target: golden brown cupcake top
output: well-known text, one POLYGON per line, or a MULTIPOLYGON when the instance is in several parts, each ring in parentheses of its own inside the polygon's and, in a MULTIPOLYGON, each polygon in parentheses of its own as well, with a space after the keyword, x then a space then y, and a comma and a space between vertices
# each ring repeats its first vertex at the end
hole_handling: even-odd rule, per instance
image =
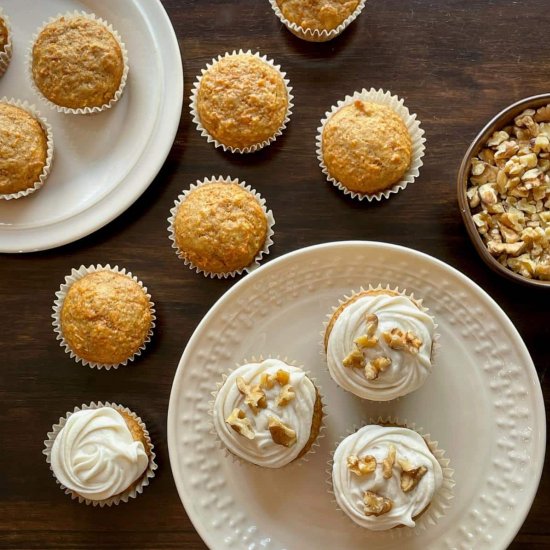
POLYGON ((268 226, 266 216, 257 200, 251 193, 234 183, 215 182, 200 186, 191 192, 181 204, 176 214, 174 225, 174 230, 176 243, 184 258, 204 271, 214 273, 227 273, 249 266, 265 243, 268 226))
POLYGON ((348 18, 355 10, 359 4, 359 0, 276 0, 277 4, 283 15, 287 20, 305 29, 331 30, 336 28, 348 18))
POLYGON ((11 194, 33 187, 38 180, 46 164, 47 156, 47 137, 39 121, 26 111, 18 107, 4 103, 0 103, 0 194, 11 194))
POLYGON ((146 341, 152 322, 149 300, 143 288, 136 282, 127 276, 109 271, 99 271, 86 275, 71 285, 64 300, 61 312, 61 332, 70 349, 79 357, 88 361, 105 364, 118 364, 132 357, 146 341))
POLYGON ((242 149, 263 142, 276 134, 284 122, 288 106, 288 97, 283 79, 277 70, 254 55, 246 53, 233 55, 223 58, 206 71, 202 78, 198 92, 197 108, 201 124, 211 136, 224 145, 242 149))
POLYGON ((332 116, 325 125, 322 136, 323 159, 330 175, 351 191, 362 193, 374 193, 390 187, 401 180, 411 163, 412 144, 410 135, 402 119, 389 107, 357 99, 353 104, 343 107, 332 116))
POLYGON ((8 44, 9 40, 9 35, 7 26, 5 21, 0 15, 0 51, 4 51, 7 44, 8 44))
POLYGON ((103 24, 82 16, 70 17, 62 17, 47 25, 40 33, 33 47, 32 54, 32 74, 37 87, 45 97, 57 105, 68 108, 100 107, 109 103, 114 97, 120 85, 124 68, 124 60, 119 44, 113 35, 103 24))

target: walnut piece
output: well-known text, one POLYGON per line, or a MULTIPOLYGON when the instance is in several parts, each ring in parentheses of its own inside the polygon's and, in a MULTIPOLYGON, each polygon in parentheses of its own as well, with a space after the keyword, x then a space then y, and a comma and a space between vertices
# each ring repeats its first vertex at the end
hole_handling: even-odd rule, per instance
POLYGON ((404 350, 413 354, 417 354, 423 342, 413 333, 409 331, 403 331, 397 327, 388 332, 383 332, 382 335, 385 341, 389 346, 390 348, 398 350, 404 350))
POLYGON ((278 383, 282 386, 284 386, 288 384, 290 379, 290 373, 287 371, 280 369, 279 369, 276 374, 276 379, 278 383))
POLYGON ((383 464, 383 476, 386 480, 392 477, 393 466, 395 462, 396 454, 396 449, 394 445, 390 445, 387 457, 383 461, 382 466, 383 464))
POLYGON ((377 463, 375 457, 371 455, 367 455, 360 458, 354 455, 352 455, 347 458, 347 466, 350 471, 359 476, 370 475, 375 471, 377 463))
POLYGON ((401 475, 401 479, 400 483, 402 491, 406 493, 411 491, 419 482, 426 473, 428 468, 421 466, 415 467, 405 460, 398 459, 398 463, 402 470, 401 475))
POLYGON ((269 418, 268 427, 273 440, 275 443, 286 447, 290 447, 297 443, 297 439, 296 432, 282 422, 278 419, 274 417, 270 416, 269 418))
POLYGON ((393 503, 391 500, 385 497, 377 495, 377 494, 371 491, 365 491, 364 496, 364 511, 365 515, 370 516, 379 516, 389 512, 392 509, 393 503))
POLYGON ((261 388, 269 390, 273 388, 276 382, 275 376, 272 375, 266 372, 265 372, 261 374, 260 385, 261 388))
POLYGON ((343 366, 349 368, 363 368, 366 362, 363 354, 360 350, 356 348, 345 357, 343 361, 343 366))
POLYGON ((267 401, 266 396, 260 386, 261 385, 251 386, 247 385, 243 377, 237 377, 236 384, 239 392, 245 396, 245 402, 256 415, 260 408, 267 408, 267 401))
POLYGON ((289 402, 295 398, 295 392, 293 387, 289 384, 286 384, 281 390, 277 399, 277 406, 286 406, 289 402))
POLYGON ((225 421, 228 425, 232 427, 236 432, 245 437, 251 440, 255 439, 255 434, 252 428, 250 420, 246 417, 246 413, 238 408, 234 408, 230 415, 225 421))
POLYGON ((380 356, 368 362, 365 367, 365 375, 368 380, 374 380, 378 378, 380 372, 384 372, 391 364, 391 359, 387 357, 380 356))

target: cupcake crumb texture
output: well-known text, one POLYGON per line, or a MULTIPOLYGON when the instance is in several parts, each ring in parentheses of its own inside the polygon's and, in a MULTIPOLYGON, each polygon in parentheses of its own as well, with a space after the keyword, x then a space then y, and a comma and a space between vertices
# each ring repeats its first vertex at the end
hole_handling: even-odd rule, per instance
POLYGON ((334 29, 346 20, 356 9, 359 4, 359 0, 276 0, 277 4, 283 15, 287 20, 305 29, 312 29, 325 30, 329 31, 334 29))

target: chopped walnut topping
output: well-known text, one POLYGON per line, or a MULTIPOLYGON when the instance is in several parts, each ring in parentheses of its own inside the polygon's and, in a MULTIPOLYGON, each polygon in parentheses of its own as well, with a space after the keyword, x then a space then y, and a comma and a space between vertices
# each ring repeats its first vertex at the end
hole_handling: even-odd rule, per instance
POLYGON ((365 375, 368 380, 374 380, 378 378, 380 372, 385 371, 390 366, 392 362, 390 358, 381 356, 382 357, 377 357, 371 361, 368 362, 365 367, 365 375))
POLYGON ((265 372, 261 374, 260 385, 261 388, 269 390, 273 388, 276 382, 275 376, 272 375, 266 372, 265 372))
POLYGON ((398 328, 394 328, 389 332, 382 333, 383 338, 390 348, 400 350, 405 350, 413 354, 417 354, 423 342, 413 333, 409 331, 405 332, 398 328))
POLYGON ((277 406, 286 406, 290 401, 294 399, 296 395, 293 387, 289 384, 286 384, 281 390, 277 399, 277 406))
POLYGON ((343 361, 343 366, 349 368, 363 368, 365 365, 365 359, 363 354, 360 350, 356 348, 345 357, 343 361))
POLYGON ((411 491, 419 482, 426 473, 428 468, 421 466, 415 467, 405 460, 398 459, 398 463, 402 470, 401 475, 401 487, 402 491, 406 493, 411 491))
POLYGON ((296 432, 282 422, 278 419, 274 417, 270 416, 269 419, 268 428, 271 434, 272 438, 275 443, 286 447, 290 447, 297 443, 297 439, 296 432))
POLYGON ((378 327, 378 317, 374 314, 366 313, 366 333, 353 341, 360 348, 371 348, 376 346, 378 342, 378 339, 375 334, 378 327))
POLYGON ((394 445, 390 445, 387 457, 383 461, 382 466, 383 464, 383 476, 386 480, 392 477, 393 466, 395 462, 396 454, 396 449, 394 445))
POLYGON ((376 467, 376 461, 375 457, 371 455, 367 455, 360 458, 354 455, 352 455, 347 458, 347 466, 350 471, 359 476, 370 475, 375 471, 376 467))
POLYGON ((260 408, 267 408, 267 401, 266 396, 260 386, 261 385, 251 386, 247 385, 243 377, 237 377, 236 384, 239 392, 245 396, 245 402, 256 415, 260 408))
POLYGON ((377 494, 371 491, 365 491, 364 496, 364 511, 365 515, 370 516, 379 516, 384 514, 388 512, 392 509, 393 503, 391 500, 385 497, 377 495, 377 494))
POLYGON ((288 384, 290 379, 290 373, 281 369, 279 369, 276 374, 276 378, 278 383, 282 386, 284 386, 288 384))
POLYGON ((251 440, 255 439, 255 434, 252 428, 250 420, 246 417, 246 413, 238 408, 234 408, 230 415, 225 421, 228 425, 232 427, 236 432, 245 437, 251 440))

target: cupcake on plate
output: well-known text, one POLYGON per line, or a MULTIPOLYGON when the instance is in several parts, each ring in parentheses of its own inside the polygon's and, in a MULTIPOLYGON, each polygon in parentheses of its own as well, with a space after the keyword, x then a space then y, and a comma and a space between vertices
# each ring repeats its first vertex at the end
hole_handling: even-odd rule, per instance
POLYGON ((146 289, 140 281, 124 270, 99 265, 87 267, 82 266, 77 270, 73 270, 61 287, 54 305, 54 328, 63 347, 77 361, 96 368, 115 368, 132 360, 144 350, 151 337, 155 319, 154 305, 146 289))
POLYGON ((84 114, 101 111, 110 107, 120 98, 126 82, 128 68, 126 50, 117 33, 107 23, 91 14, 75 12, 52 19, 40 29, 30 51, 30 65, 32 80, 38 92, 60 112, 84 114))
MULTIPOLYGON (((452 487, 452 470, 442 468, 439 460, 448 464, 447 460, 436 457, 422 436, 415 431, 401 426, 368 425, 345 438, 336 448, 332 463, 332 490, 338 507, 359 526, 376 531, 382 531, 402 526, 415 527, 415 522, 426 512, 443 487, 452 487)), ((433 513, 434 519, 440 514, 433 513)), ((438 452, 441 458, 444 453, 438 452)))
POLYGON ((281 21, 292 33, 299 37, 309 41, 319 42, 331 40, 340 34, 361 12, 364 7, 366 0, 307 0, 270 0, 270 4, 281 21))
POLYGON ((10 62, 12 53, 11 31, 8 19, 4 14, 0 7, 0 76, 2 76, 6 70, 10 62))
POLYGON ((54 425, 45 442, 46 447, 44 451, 54 476, 66 493, 82 502, 103 506, 124 502, 140 493, 154 475, 154 471, 157 467, 154 461, 155 456, 149 434, 144 424, 138 416, 127 408, 112 403, 100 404, 93 403, 79 408, 63 417, 58 424, 54 425))
POLYGON ((401 397, 419 388, 432 371, 432 356, 436 325, 433 319, 422 306, 420 301, 394 290, 379 287, 361 291, 347 298, 331 313, 324 334, 324 346, 330 375, 340 387, 364 399, 375 401, 387 401, 401 397))
POLYGON ((225 379, 216 394, 213 406, 213 421, 216 432, 225 449, 238 458, 261 467, 272 468, 280 468, 302 457, 311 449, 319 434, 323 416, 321 396, 314 383, 303 370, 278 359, 271 358, 257 362, 247 363, 233 370, 225 379))
POLYGON ((285 75, 272 61, 258 54, 240 52, 226 53, 210 63, 195 83, 191 98, 191 110, 193 119, 202 135, 219 147, 232 152, 248 153, 263 148, 279 136, 289 120, 292 98, 285 75))
POLYGON ((178 255, 189 267, 212 277, 224 277, 233 276, 256 268, 264 254, 268 253, 272 240, 274 220, 271 211, 266 210, 264 199, 250 187, 236 179, 224 178, 220 176, 199 181, 178 197, 169 219, 169 236, 178 255))
POLYGON ((20 198, 35 192, 43 185, 49 173, 53 156, 53 138, 50 126, 33 107, 24 102, 16 100, 9 100, 5 97, 0 100, 0 198, 8 200, 20 198))

